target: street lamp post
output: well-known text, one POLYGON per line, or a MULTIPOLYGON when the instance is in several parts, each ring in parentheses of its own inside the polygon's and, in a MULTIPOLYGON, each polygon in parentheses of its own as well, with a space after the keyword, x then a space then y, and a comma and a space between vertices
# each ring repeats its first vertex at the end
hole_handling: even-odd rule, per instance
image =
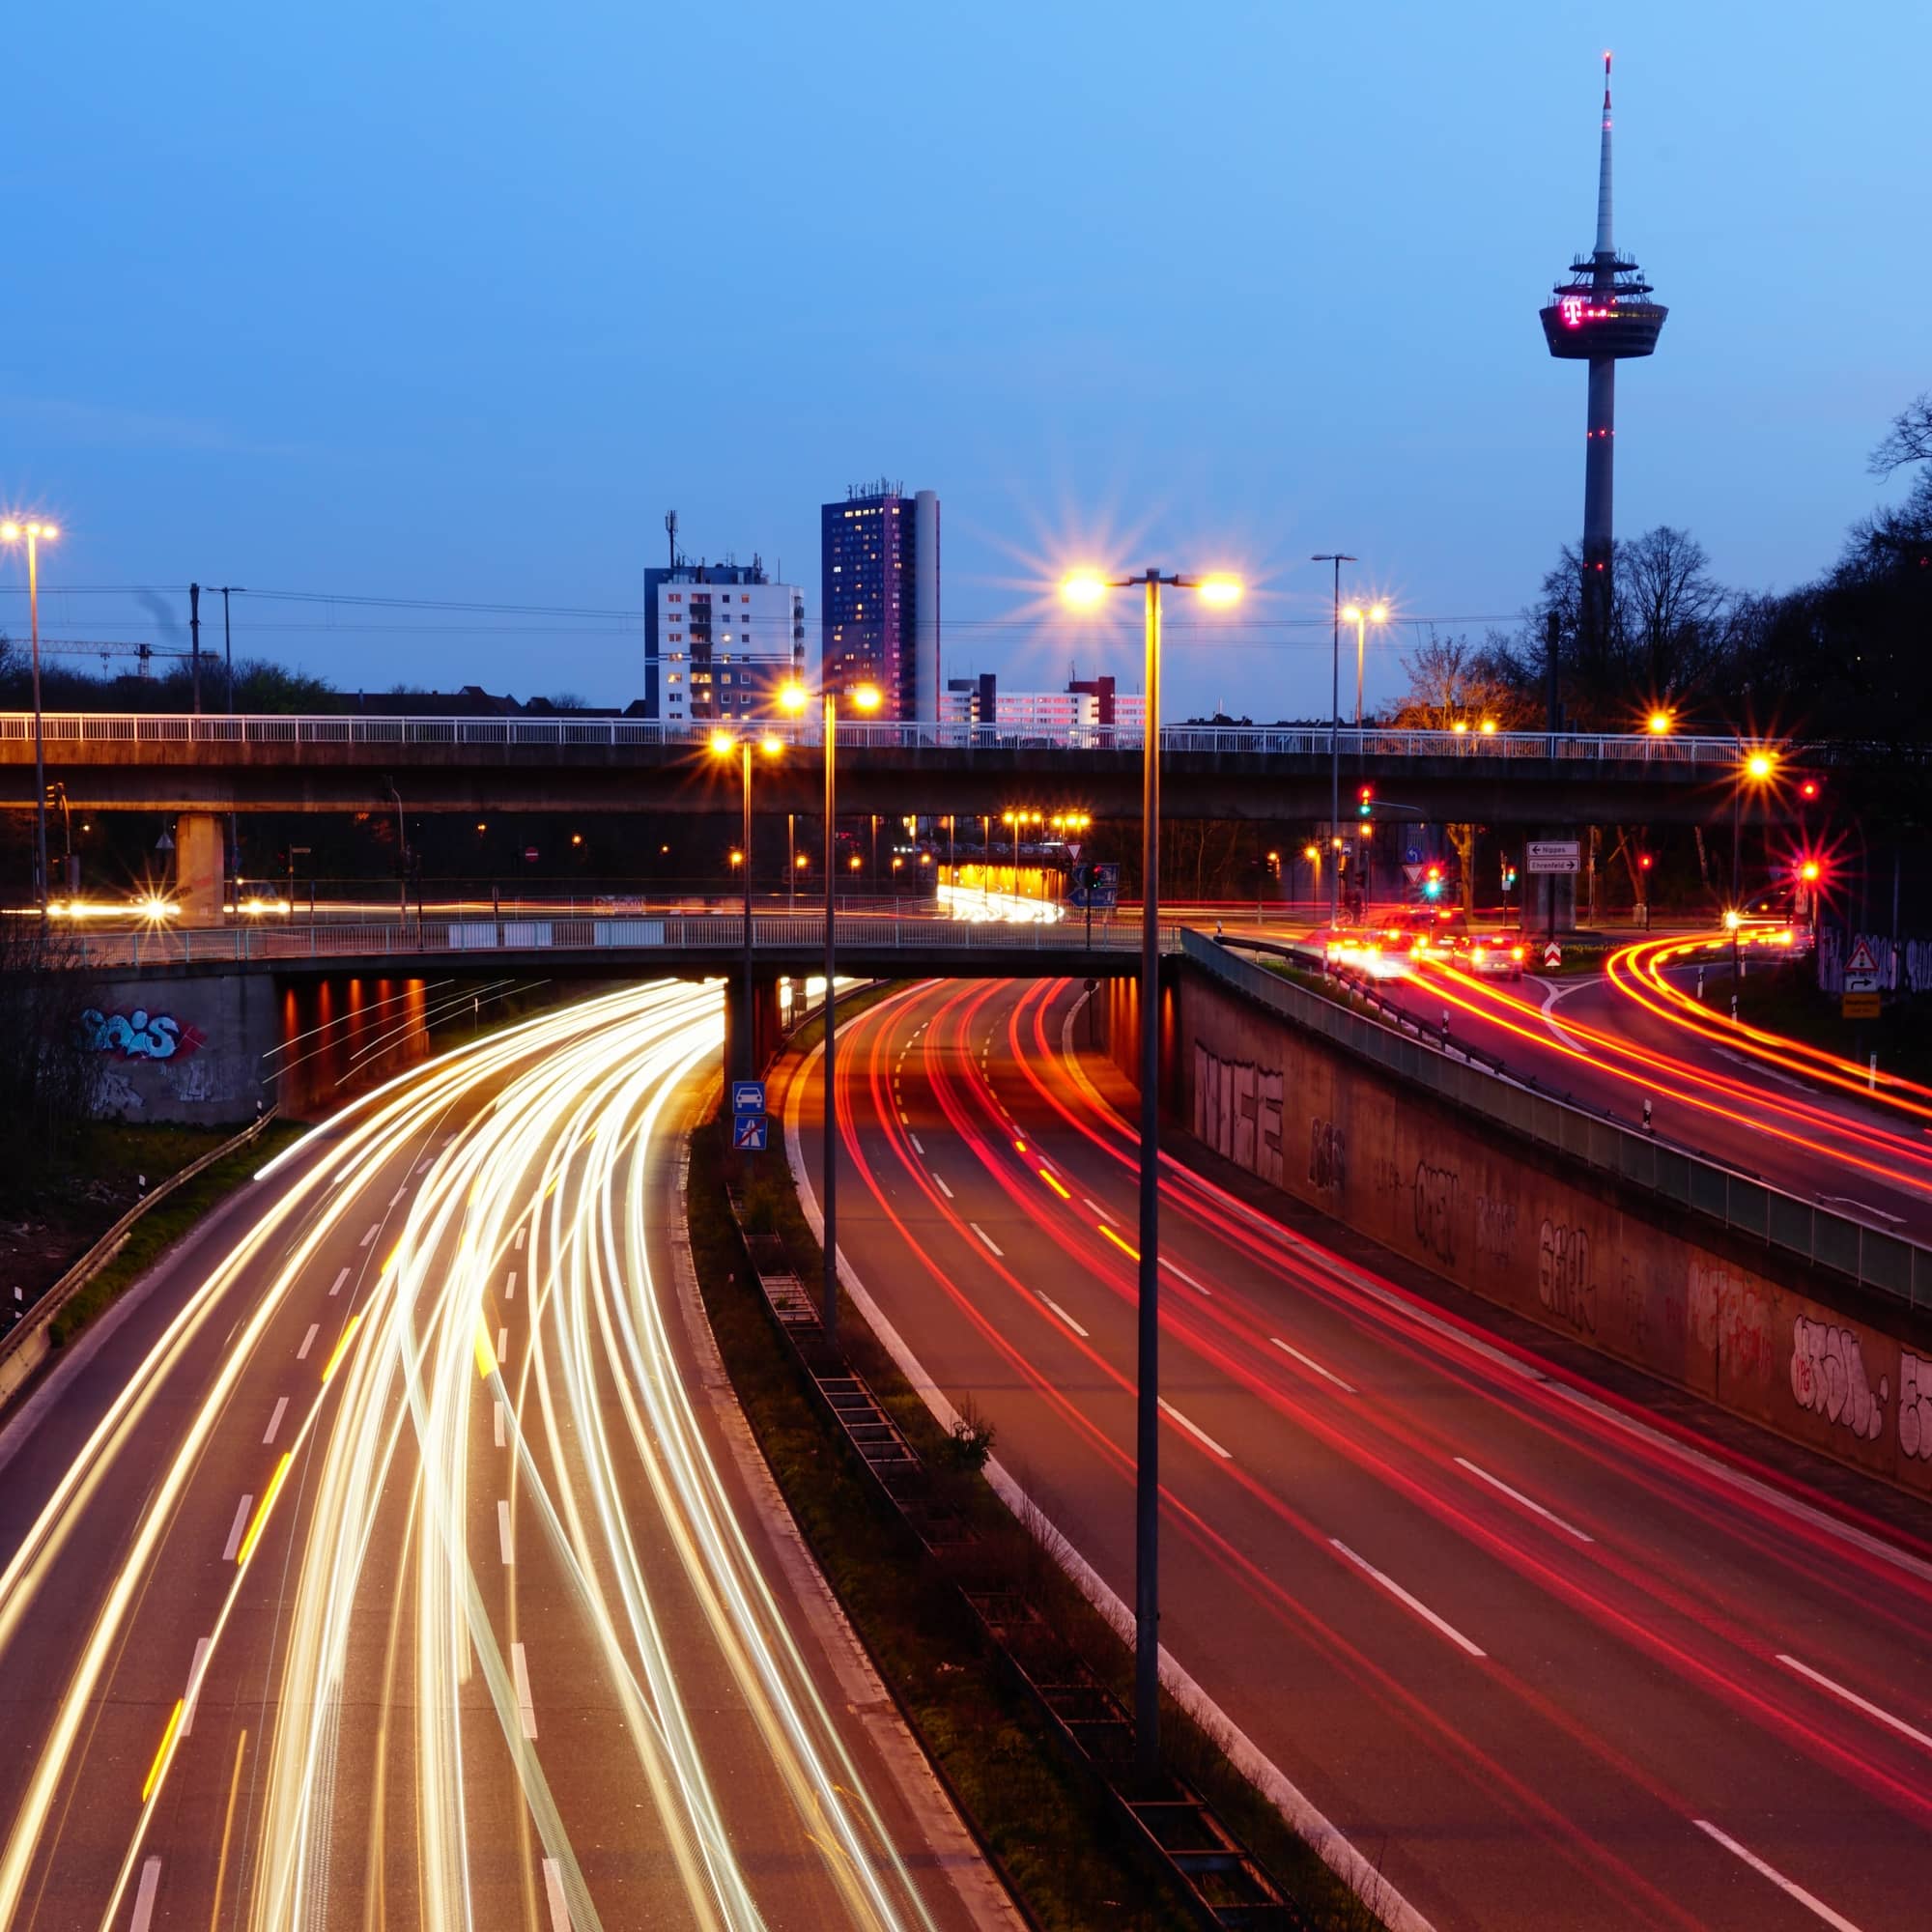
POLYGON ((1362 729, 1364 715, 1365 633, 1367 622, 1385 623, 1388 617, 1388 606, 1379 602, 1366 608, 1352 604, 1342 611, 1342 617, 1355 624, 1357 632, 1357 674, 1354 722, 1358 732, 1362 729))
MULTIPOLYGON (((1333 611, 1333 649, 1331 693, 1331 834, 1339 838, 1339 642, 1341 614, 1339 581, 1341 563, 1359 560, 1349 554, 1315 554, 1310 560, 1331 562, 1334 568, 1333 611)), ((1339 863, 1331 870, 1330 893, 1330 929, 1334 929, 1339 923, 1339 863)))
POLYGON ((1087 574, 1067 579, 1062 589, 1068 601, 1085 606, 1096 605, 1108 588, 1141 587, 1144 596, 1146 721, 1143 735, 1142 946, 1139 1023, 1140 1098, 1136 1435, 1135 1746, 1137 1773, 1145 1779, 1156 1776, 1159 1762, 1159 1304, 1158 1189, 1159 1168, 1159 890, 1161 585, 1194 588, 1210 604, 1232 604, 1241 595, 1238 582, 1226 578, 1190 579, 1150 568, 1138 577, 1113 581, 1087 574))
POLYGON ((49 903, 45 785, 40 644, 38 627, 38 543, 57 539, 59 532, 53 524, 36 520, 20 523, 10 520, 0 525, 0 542, 25 542, 28 566, 32 677, 35 723, 36 813, 36 897, 43 919, 46 917, 49 903))
MULTIPOLYGON (((729 730, 720 729, 712 733, 709 746, 714 755, 726 758, 735 748, 741 752, 742 829, 740 862, 743 910, 741 1023, 733 1077, 750 1078, 756 1076, 754 1038, 755 1015, 753 962, 753 947, 752 857, 753 851, 753 738, 736 739, 729 730)), ((769 757, 777 756, 781 749, 781 740, 768 732, 757 747, 769 757)))
MULTIPOLYGON (((821 1328, 828 1345, 836 1342, 838 1321, 837 1151, 835 1088, 836 1045, 836 951, 837 835, 836 753, 838 694, 831 687, 823 691, 823 732, 825 843, 824 1019, 825 1027, 822 1102, 822 1168, 821 1186, 823 1266, 821 1328)), ((796 716, 810 702, 810 694, 798 683, 787 683, 779 694, 782 707, 796 716)), ((859 685, 848 694, 856 708, 867 712, 878 709, 882 695, 876 686, 859 685)))
MULTIPOLYGON (((235 689, 233 672, 230 600, 232 594, 245 594, 245 586, 211 586, 218 591, 223 601, 224 668, 226 694, 226 715, 232 720, 235 715, 235 689)), ((229 870, 236 883, 236 897, 240 900, 240 862, 238 814, 231 809, 228 827, 229 870)))
POLYGON ((1733 970, 1730 1012, 1734 1021, 1738 1018, 1742 972, 1741 938, 1744 905, 1741 869, 1742 801, 1747 785, 1761 786, 1770 781, 1777 762, 1771 753, 1755 749, 1743 755, 1733 789, 1733 840, 1731 877, 1732 906, 1725 920, 1731 934, 1733 970))

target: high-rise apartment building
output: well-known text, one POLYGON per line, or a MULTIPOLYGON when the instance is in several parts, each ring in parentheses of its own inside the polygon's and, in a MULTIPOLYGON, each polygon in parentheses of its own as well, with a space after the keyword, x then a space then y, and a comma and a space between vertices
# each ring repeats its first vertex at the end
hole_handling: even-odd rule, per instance
POLYGON ((941 712, 939 497, 929 490, 908 497, 900 485, 883 481, 851 488, 844 499, 821 506, 821 669, 826 688, 837 691, 867 681, 878 685, 884 694, 883 716, 936 722, 941 712))
POLYGON ((1064 692, 1013 692, 1001 689, 993 672, 951 680, 941 697, 940 720, 943 724, 982 725, 1025 736, 1059 737, 1090 733, 1094 742, 1107 742, 1111 732, 1139 735, 1145 724, 1147 703, 1143 695, 1118 693, 1113 675, 1070 681, 1064 692))
POLYGON ((757 557, 751 565, 696 563, 680 557, 674 564, 645 571, 645 716, 675 724, 778 716, 780 686, 805 675, 805 619, 802 588, 771 582, 757 557))

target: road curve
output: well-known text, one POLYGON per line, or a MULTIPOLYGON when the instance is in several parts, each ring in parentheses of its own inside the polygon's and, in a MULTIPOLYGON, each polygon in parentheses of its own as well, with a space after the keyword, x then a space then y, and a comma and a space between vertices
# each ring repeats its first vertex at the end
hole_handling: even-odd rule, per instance
POLYGON ((515 1027, 394 1080, 270 1165, 82 1344, 0 1439, 0 1923, 20 1928, 526 1927, 959 1927, 972 1921, 955 1884, 959 1845, 941 1831, 860 1662, 786 1566, 724 1440, 681 1303, 678 1131, 696 1085, 714 1078, 721 1028, 718 989, 662 984, 614 993, 515 1027))
MULTIPOLYGON (((1170 1656, 1435 1927, 1889 1928, 1925 1921, 1932 1886, 1932 1526, 1918 1545, 1729 1451, 1717 1453, 1401 1284, 1266 1221, 1208 1180, 1170 1163, 1164 1185, 1164 1642, 1170 1656)), ((919 1368, 949 1396, 971 1395, 996 1427, 996 1457, 1120 1598, 1132 1601, 1135 1139, 1104 1074, 1069 1051, 1080 997, 1070 985, 920 986, 855 1018, 840 1057, 841 1251, 919 1368)), ((786 1103, 807 1179, 818 1174, 816 1060, 786 1103)))

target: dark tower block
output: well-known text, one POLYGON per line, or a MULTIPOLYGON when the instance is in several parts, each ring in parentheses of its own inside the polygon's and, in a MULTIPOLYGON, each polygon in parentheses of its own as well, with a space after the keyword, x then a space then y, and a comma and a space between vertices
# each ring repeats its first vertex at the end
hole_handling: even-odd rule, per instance
POLYGON ((1612 600, 1615 365, 1619 359, 1652 355, 1668 310, 1649 299, 1652 291, 1634 260, 1617 253, 1612 240, 1612 195, 1610 58, 1606 52, 1596 238, 1592 255, 1574 259, 1568 279, 1555 285, 1552 301, 1539 312, 1550 355, 1559 358, 1584 360, 1588 365, 1585 492, 1579 617, 1581 646, 1586 654, 1602 648, 1608 632, 1612 600))

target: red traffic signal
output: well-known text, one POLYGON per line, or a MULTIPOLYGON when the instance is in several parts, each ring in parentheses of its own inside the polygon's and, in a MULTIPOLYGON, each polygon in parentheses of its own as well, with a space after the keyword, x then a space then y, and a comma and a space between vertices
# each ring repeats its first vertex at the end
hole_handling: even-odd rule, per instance
POLYGON ((1639 855, 1638 864, 1640 870, 1650 870, 1654 862, 1651 853, 1645 852, 1639 855))
POLYGON ((1800 788, 1801 797, 1806 800, 1814 800, 1819 796, 1820 788, 1819 781, 1815 779, 1808 778, 1802 781, 1800 788))

